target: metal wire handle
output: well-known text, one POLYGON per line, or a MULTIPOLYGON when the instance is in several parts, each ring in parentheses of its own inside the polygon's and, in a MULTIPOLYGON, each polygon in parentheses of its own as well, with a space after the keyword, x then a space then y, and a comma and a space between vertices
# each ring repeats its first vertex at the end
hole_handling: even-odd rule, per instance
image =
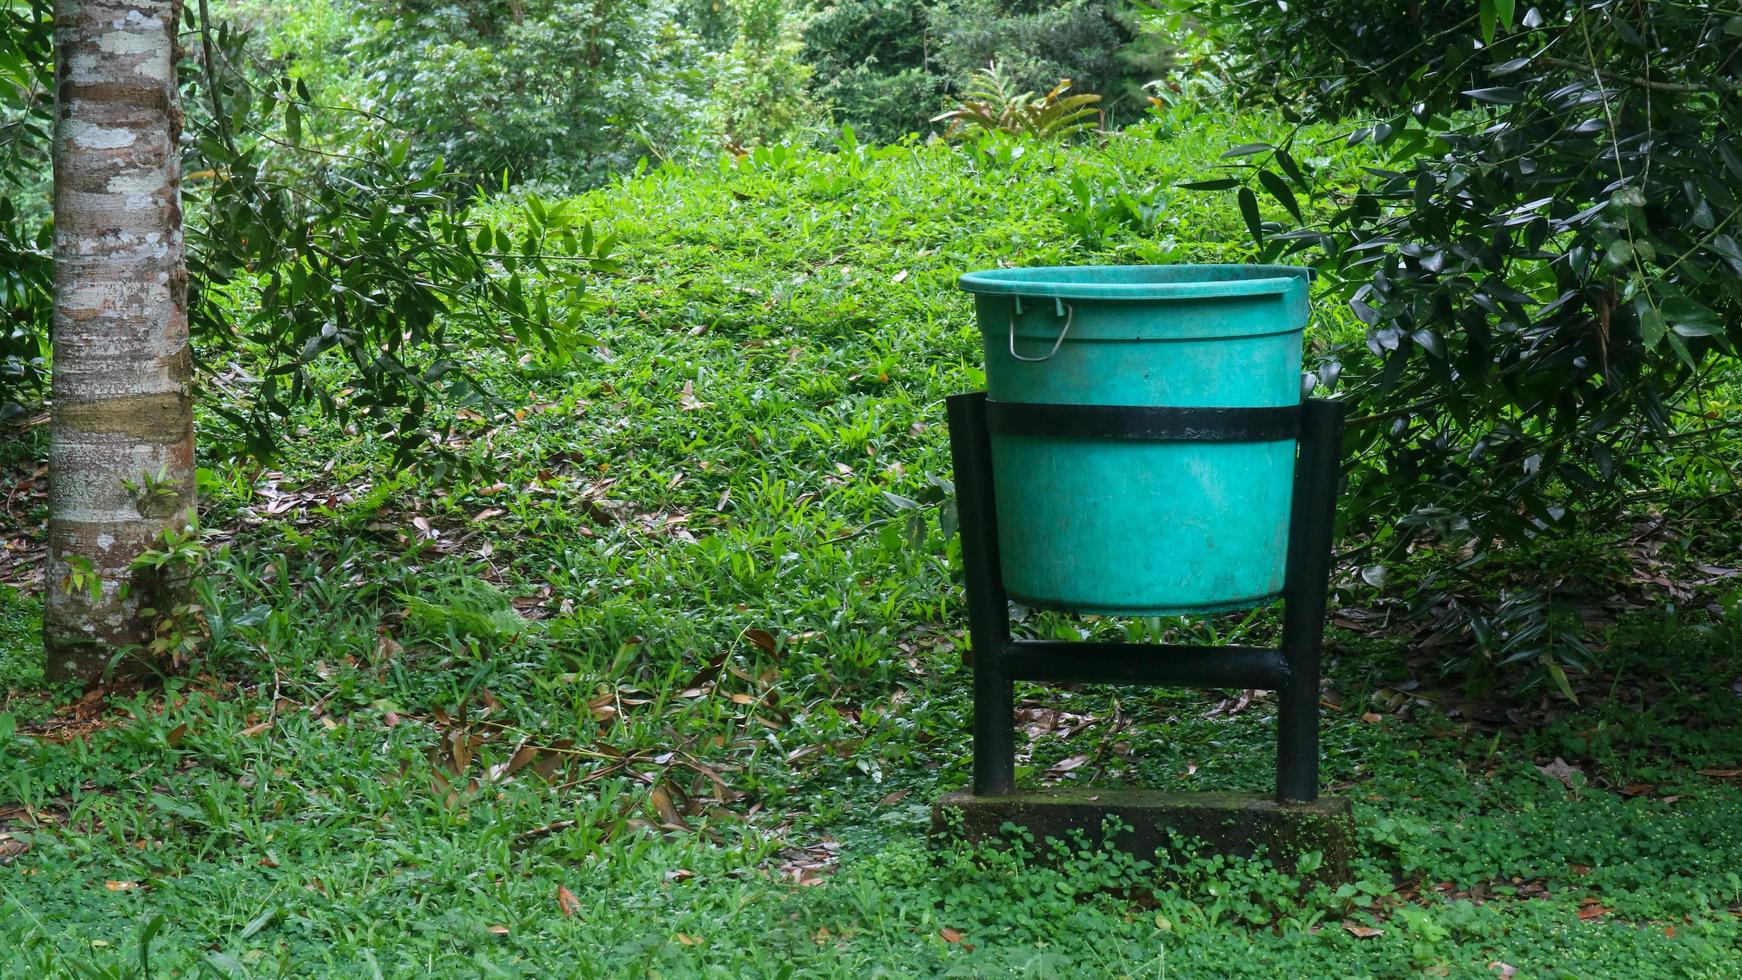
POLYGON ((1037 357, 1031 357, 1018 354, 1015 348, 1015 331, 1016 319, 1022 314, 1021 296, 1013 296, 1013 313, 1009 320, 1008 347, 1011 357, 1019 361, 1030 363, 1039 363, 1047 361, 1057 354, 1071 326, 1075 309, 1060 298, 1055 297, 1057 315, 1064 317, 1064 324, 1050 350, 1044 355, 1037 357))

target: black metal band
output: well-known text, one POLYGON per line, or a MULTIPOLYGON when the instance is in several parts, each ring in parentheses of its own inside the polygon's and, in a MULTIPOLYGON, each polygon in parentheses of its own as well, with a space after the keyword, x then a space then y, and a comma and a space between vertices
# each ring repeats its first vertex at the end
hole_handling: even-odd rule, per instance
POLYGON ((987 400, 986 415, 989 430, 996 434, 1095 439, 1253 443, 1295 439, 1299 434, 1300 406, 1238 407, 1117 406, 1074 404, 1010 403, 987 400))

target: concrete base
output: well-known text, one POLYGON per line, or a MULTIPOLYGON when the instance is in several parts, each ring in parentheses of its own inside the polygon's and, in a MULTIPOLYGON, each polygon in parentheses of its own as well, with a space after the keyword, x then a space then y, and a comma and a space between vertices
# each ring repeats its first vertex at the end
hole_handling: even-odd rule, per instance
POLYGON ((1049 839, 1067 840, 1075 830, 1094 846, 1104 841, 1104 822, 1111 816, 1131 828, 1113 836, 1116 848, 1149 860, 1157 851, 1171 848, 1169 832, 1201 840, 1210 851, 1245 857, 1261 853, 1281 869, 1294 873, 1300 854, 1317 851, 1323 860, 1307 877, 1332 884, 1349 881, 1355 834, 1351 805, 1347 798, 1325 797, 1311 803, 1278 804, 1271 796, 1253 793, 1171 793, 1141 790, 1052 789, 979 797, 963 790, 945 795, 933 808, 933 837, 977 842, 1003 840, 1005 823, 1026 829, 1038 841, 1049 839))

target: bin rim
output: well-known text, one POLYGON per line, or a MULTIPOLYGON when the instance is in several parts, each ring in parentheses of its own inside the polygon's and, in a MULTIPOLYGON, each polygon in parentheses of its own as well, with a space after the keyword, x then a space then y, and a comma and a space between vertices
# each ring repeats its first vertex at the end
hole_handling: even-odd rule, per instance
POLYGON ((1170 264, 1162 265, 1101 265, 1016 267, 968 272, 959 278, 958 287, 970 293, 1045 298, 1105 300, 1174 300, 1285 294, 1301 288, 1312 279, 1313 270, 1306 266, 1245 264, 1170 264))

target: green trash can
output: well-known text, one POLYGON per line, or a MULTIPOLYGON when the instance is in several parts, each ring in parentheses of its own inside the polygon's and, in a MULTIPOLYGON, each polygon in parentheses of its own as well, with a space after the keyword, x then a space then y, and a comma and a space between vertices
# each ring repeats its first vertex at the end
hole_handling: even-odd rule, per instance
MULTIPOLYGON (((1292 434, 1260 442, 1183 441, 1001 432, 993 426, 991 448, 1002 576, 1009 596, 1029 606, 1108 615, 1154 616, 1248 608, 1276 599, 1283 591, 1296 447, 1292 434)), ((1301 400, 1302 335, 1308 318, 1308 269, 1274 264, 1050 267, 991 270, 963 275, 959 286, 975 295, 979 327, 985 338, 988 411, 1005 404, 1238 408, 1296 406, 1301 400)))

